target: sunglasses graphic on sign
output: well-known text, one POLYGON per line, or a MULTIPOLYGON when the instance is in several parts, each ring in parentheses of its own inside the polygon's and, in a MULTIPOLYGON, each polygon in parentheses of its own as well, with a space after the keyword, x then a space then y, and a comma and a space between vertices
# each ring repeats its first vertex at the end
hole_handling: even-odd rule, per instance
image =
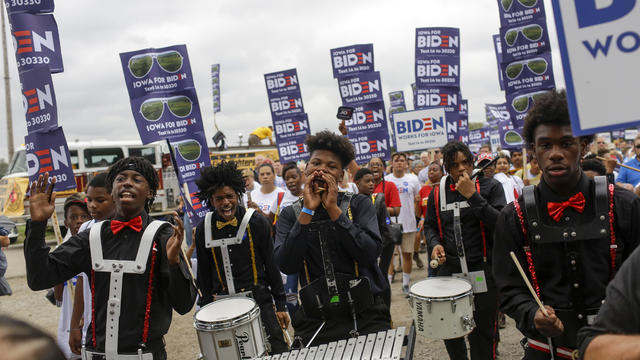
POLYGON ((164 112, 165 103, 171 114, 177 117, 182 118, 186 117, 191 114, 193 105, 191 99, 186 96, 180 95, 166 98, 152 98, 144 101, 140 106, 140 113, 147 121, 156 121, 161 118, 164 112))
POLYGON ((515 1, 519 2, 522 5, 526 7, 530 8, 536 5, 538 0, 501 0, 501 4, 504 11, 509 11, 511 8, 514 2, 515 1))
POLYGON ((519 145, 523 143, 523 140, 520 134, 513 130, 508 130, 504 135, 504 142, 508 145, 519 145))
POLYGON ((542 75, 547 71, 548 65, 547 61, 543 58, 532 58, 534 59, 529 59, 510 63, 505 69, 506 76, 512 80, 518 77, 522 72, 525 66, 533 73, 538 75, 542 75))
POLYGON ((532 103, 539 99, 543 95, 548 92, 546 90, 522 95, 513 98, 511 105, 517 112, 522 113, 527 111, 532 103))
POLYGON ((166 52, 140 54, 132 56, 129 60, 128 67, 132 75, 137 78, 141 78, 149 74, 153 65, 154 58, 162 70, 170 73, 174 73, 180 70, 183 65, 183 57, 177 50, 164 51, 166 52))
POLYGON ((508 45, 512 46, 516 43, 519 33, 522 33, 525 38, 531 41, 537 41, 541 39, 544 31, 541 25, 535 24, 530 24, 532 25, 527 25, 510 29, 505 33, 505 40, 508 45))
POLYGON ((189 161, 196 161, 200 157, 201 151, 201 146, 199 142, 195 140, 191 139, 186 139, 188 140, 183 140, 173 144, 176 151, 184 160, 189 161))

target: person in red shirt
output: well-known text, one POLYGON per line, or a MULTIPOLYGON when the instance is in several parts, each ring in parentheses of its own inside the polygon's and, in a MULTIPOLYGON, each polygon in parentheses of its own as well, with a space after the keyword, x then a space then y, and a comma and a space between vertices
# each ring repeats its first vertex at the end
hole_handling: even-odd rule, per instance
MULTIPOLYGON (((428 167, 428 182, 423 185, 419 193, 421 198, 420 205, 420 221, 418 225, 420 230, 417 234, 423 235, 423 227, 426 216, 427 200, 434 186, 438 185, 444 173, 442 166, 439 161, 433 161, 428 167)), ((433 269, 430 267, 427 268, 429 276, 431 276, 433 269)), ((427 253, 431 253, 431 249, 427 249, 427 253)), ((417 255, 417 251, 414 255, 417 255)))

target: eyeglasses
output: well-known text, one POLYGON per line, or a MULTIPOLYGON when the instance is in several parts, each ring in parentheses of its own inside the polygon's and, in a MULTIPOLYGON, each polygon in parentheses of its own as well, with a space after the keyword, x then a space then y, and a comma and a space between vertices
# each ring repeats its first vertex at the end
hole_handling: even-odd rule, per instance
MULTIPOLYGON (((524 6, 529 8, 534 6, 537 4, 537 0, 517 0, 520 4, 524 6)), ((501 4, 503 8, 504 11, 509 11, 511 8, 513 4, 514 0, 501 0, 501 4)))
POLYGON ((165 104, 169 110, 174 116, 182 118, 186 117, 191 114, 193 105, 191 99, 186 96, 181 95, 165 98, 154 98, 146 100, 140 105, 140 113, 147 121, 156 121, 161 118, 164 112, 165 104))
POLYGON ((535 74, 540 75, 544 74, 547 71, 548 65, 547 61, 543 58, 536 58, 532 59, 523 60, 511 63, 505 68, 505 72, 507 77, 512 80, 518 77, 522 72, 525 66, 532 72, 535 74))
POLYGON ((518 34, 522 33, 525 38, 531 41, 537 41, 541 39, 544 31, 541 25, 534 24, 524 26, 510 29, 505 33, 505 41, 509 46, 513 46, 518 38, 518 34))
POLYGON ((170 73, 174 73, 180 70, 183 64, 183 56, 177 51, 171 50, 159 53, 150 53, 135 55, 130 58, 128 63, 128 67, 132 75, 137 78, 141 78, 149 74, 153 65, 153 60, 155 59, 159 66, 165 71, 170 73))
POLYGON ((198 141, 190 139, 188 140, 181 141, 173 144, 174 147, 183 159, 187 161, 193 161, 197 160, 200 156, 201 152, 201 146, 198 141))
POLYGON ((548 91, 540 91, 538 92, 530 93, 514 97, 511 103, 512 107, 519 113, 526 112, 532 104, 530 101, 530 98, 534 102, 548 91))

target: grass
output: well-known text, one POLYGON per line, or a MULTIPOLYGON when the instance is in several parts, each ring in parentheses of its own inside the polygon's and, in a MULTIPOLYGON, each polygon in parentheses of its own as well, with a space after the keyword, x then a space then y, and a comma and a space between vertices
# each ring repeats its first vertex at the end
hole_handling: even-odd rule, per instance
MULTIPOLYGON (((24 243, 25 237, 25 231, 26 225, 22 224, 24 225, 19 225, 17 226, 18 230, 18 237, 15 243, 16 244, 20 244, 24 243)), ((48 226, 46 230, 45 236, 45 240, 47 241, 51 240, 55 240, 55 234, 52 226, 48 226)))

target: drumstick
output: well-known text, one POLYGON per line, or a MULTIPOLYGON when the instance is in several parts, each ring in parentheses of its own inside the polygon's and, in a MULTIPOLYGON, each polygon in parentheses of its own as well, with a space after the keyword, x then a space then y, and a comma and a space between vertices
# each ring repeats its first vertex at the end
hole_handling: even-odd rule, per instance
POLYGON ((181 247, 181 252, 186 264, 185 264, 192 278, 192 283, 195 287, 197 291, 199 296, 201 297, 203 296, 195 280, 196 278, 191 267, 191 263, 187 258, 184 248, 181 247))
MULTIPOLYGON (((281 321, 279 317, 276 314, 276 318, 279 324, 284 335, 286 335, 286 339, 287 343, 291 348, 292 344, 290 336, 288 332, 283 326, 284 325, 281 321)), ((275 312, 278 312, 274 304, 273 307, 273 308, 275 312)))
MULTIPOLYGON (((618 165, 625 168, 638 172, 640 172, 640 169, 634 168, 630 166, 617 162, 617 159, 616 161, 617 165, 618 165)), ((612 160, 603 157, 597 156, 596 158, 600 160, 605 161, 612 160)))
POLYGON ((523 279, 540 308, 542 312, 546 317, 550 316, 546 309, 545 309, 543 305, 533 288, 522 267, 521 266, 514 252, 512 251, 511 250, 510 254, 523 279))

